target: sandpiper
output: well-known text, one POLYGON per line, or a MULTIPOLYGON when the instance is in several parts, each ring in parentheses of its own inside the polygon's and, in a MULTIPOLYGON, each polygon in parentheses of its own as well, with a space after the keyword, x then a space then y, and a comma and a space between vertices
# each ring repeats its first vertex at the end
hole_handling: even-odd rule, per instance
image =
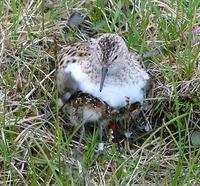
MULTIPOLYGON (((117 110, 124 107, 128 104, 130 105, 136 102, 142 102, 144 97, 145 92, 149 82, 149 76, 146 71, 142 67, 140 57, 130 50, 128 48, 124 40, 118 35, 109 33, 88 41, 79 42, 68 46, 64 46, 61 52, 61 57, 58 70, 57 81, 58 88, 60 95, 60 106, 62 106, 70 100, 75 103, 78 98, 69 99, 73 95, 80 91, 94 98, 98 103, 95 109, 88 109, 85 115, 84 109, 88 106, 80 105, 79 110, 77 113, 79 119, 81 116, 85 123, 92 120, 100 123, 108 118, 103 112, 104 105, 117 110), (90 113, 90 117, 88 117, 88 113, 90 113), (102 117, 95 117, 100 115, 102 117), (98 109, 98 115, 96 112, 98 109), (87 118, 85 118, 86 114, 87 118)), ((73 118, 69 120, 74 124, 73 118)), ((85 105, 87 105, 85 100, 85 105)))
POLYGON ((80 146, 85 129, 85 123, 92 122, 98 122, 100 138, 98 150, 99 152, 103 150, 104 143, 103 145, 102 140, 103 127, 106 127, 109 123, 112 114, 114 114, 112 108, 110 107, 104 102, 88 94, 80 92, 77 92, 72 95, 63 106, 62 110, 67 113, 68 118, 72 125, 75 126, 81 126, 81 132, 79 140, 78 151, 80 148, 80 146))
POLYGON ((98 150, 101 151, 103 150, 102 133, 103 129, 107 128, 110 123, 110 121, 119 121, 128 119, 131 117, 131 113, 135 110, 139 108, 140 108, 140 103, 138 103, 138 102, 134 104, 128 105, 119 109, 115 109, 111 107, 105 102, 94 97, 86 93, 81 92, 77 92, 72 95, 66 102, 61 109, 66 112, 68 117, 70 121, 73 126, 81 126, 81 132, 79 144, 78 148, 79 150, 80 146, 85 128, 84 127, 85 123, 93 122, 97 122, 99 123, 100 139, 98 150))

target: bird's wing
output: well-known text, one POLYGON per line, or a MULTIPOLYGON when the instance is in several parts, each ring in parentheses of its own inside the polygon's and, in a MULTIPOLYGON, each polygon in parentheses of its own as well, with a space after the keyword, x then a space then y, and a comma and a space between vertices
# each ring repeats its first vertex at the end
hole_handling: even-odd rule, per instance
POLYGON ((65 69, 67 68, 68 64, 77 63, 77 64, 80 63, 85 60, 90 56, 90 47, 88 42, 86 41, 81 42, 75 43, 71 45, 65 46, 61 49, 59 57, 59 62, 57 76, 57 85, 61 100, 65 103, 73 94, 80 90, 78 84, 72 76, 70 72, 66 72, 65 69))
POLYGON ((67 74, 64 70, 64 68, 62 68, 58 70, 57 77, 57 86, 62 102, 66 102, 71 96, 72 95, 77 91, 78 91, 78 85, 72 76, 70 72, 68 73, 67 74))
POLYGON ((131 50, 129 50, 130 55, 131 63, 135 65, 133 66, 138 69, 137 70, 141 73, 138 73, 141 75, 141 79, 145 79, 143 80, 146 81, 146 84, 143 89, 144 89, 144 92, 147 93, 152 87, 152 81, 147 72, 146 69, 145 65, 144 65, 142 57, 137 53, 135 51, 131 50))
POLYGON ((67 46, 63 46, 60 52, 59 59, 60 59, 59 66, 66 65, 69 63, 74 63, 85 60, 86 59, 91 56, 91 50, 89 41, 81 41, 83 42, 78 42, 67 46))
POLYGON ((129 51, 131 63, 134 63, 134 67, 135 65, 141 67, 139 68, 144 68, 143 61, 142 62, 142 57, 135 51, 131 49, 129 49, 129 51))

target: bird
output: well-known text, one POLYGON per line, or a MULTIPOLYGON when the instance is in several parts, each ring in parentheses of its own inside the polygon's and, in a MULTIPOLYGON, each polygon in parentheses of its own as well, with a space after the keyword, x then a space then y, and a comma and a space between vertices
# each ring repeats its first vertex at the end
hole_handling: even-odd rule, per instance
POLYGON ((114 112, 112 108, 110 107, 104 102, 86 93, 80 92, 76 92, 71 96, 63 106, 62 110, 64 110, 67 114, 69 120, 72 126, 81 126, 81 131, 78 145, 77 150, 80 151, 80 145, 82 142, 83 135, 85 131, 85 124, 89 122, 97 122, 99 123, 98 128, 99 126, 99 138, 100 138, 98 146, 98 150, 99 152, 103 151, 104 145, 102 141, 102 137, 103 127, 104 127, 108 126, 111 116, 114 112))
POLYGON ((64 104, 62 109, 66 112, 69 119, 69 120, 73 126, 81 126, 81 132, 77 149, 80 150, 80 145, 82 141, 83 136, 85 129, 85 124, 91 122, 97 122, 99 123, 98 128, 99 126, 100 141, 98 146, 98 150, 99 152, 103 151, 104 143, 103 145, 102 138, 103 134, 102 133, 103 129, 107 128, 109 125, 111 121, 115 120, 115 122, 120 121, 124 119, 128 119, 132 112, 137 109, 140 108, 140 103, 138 102, 135 103, 127 106, 120 109, 116 109, 111 107, 105 102, 96 98, 93 96, 89 94, 81 92, 77 92, 70 97, 65 104, 64 104))
MULTIPOLYGON (((77 119, 73 120, 76 118, 84 124, 91 121, 99 123, 100 129, 103 126, 108 124, 114 113, 118 113, 119 110, 138 102, 142 103, 145 93, 149 87, 150 77, 142 65, 140 56, 128 48, 123 38, 117 34, 109 33, 105 33, 98 37, 88 39, 90 40, 77 42, 71 45, 63 46, 60 52, 57 76, 57 85, 60 98, 59 99, 59 104, 61 108, 65 108, 66 111, 71 113, 69 119, 73 125, 76 125, 77 119), (81 103, 77 100, 81 99, 81 103)), ((100 147, 102 144, 102 139, 100 139, 100 147)))

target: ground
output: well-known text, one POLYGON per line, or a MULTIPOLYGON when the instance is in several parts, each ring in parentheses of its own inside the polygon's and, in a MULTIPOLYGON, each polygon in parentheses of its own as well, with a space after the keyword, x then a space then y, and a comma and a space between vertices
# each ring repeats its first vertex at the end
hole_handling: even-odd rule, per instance
POLYGON ((200 151, 193 138, 200 130, 200 54, 199 40, 200 36, 200 2, 195 0, 170 1, 148 0, 141 1, 121 0, 83 0, 62 1, 26 0, 1 0, 0 5, 0 137, 0 185, 200 185, 200 151), (129 146, 121 142, 120 152, 114 141, 106 140, 105 153, 95 162, 95 149, 98 143, 98 134, 96 128, 86 132, 81 149, 80 157, 74 157, 77 145, 78 129, 70 127, 68 121, 59 111, 57 102, 58 98, 55 81, 57 64, 57 57, 60 46, 93 37, 106 32, 118 33, 125 39, 129 47, 143 56, 145 66, 152 79, 152 88, 144 102, 143 107, 145 114, 153 129, 148 132, 139 133, 133 130, 133 139, 129 141, 129 146))

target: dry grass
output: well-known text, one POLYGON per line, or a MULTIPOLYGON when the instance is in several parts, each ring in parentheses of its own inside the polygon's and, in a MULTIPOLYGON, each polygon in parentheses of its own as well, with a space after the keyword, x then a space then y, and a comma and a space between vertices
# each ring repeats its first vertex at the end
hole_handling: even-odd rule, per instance
POLYGON ((199 62, 200 58, 199 33, 194 30, 199 27, 200 13, 200 4, 196 1, 156 1, 138 1, 120 0, 116 1, 108 0, 107 6, 101 0, 69 1, 37 1, 29 0, 25 1, 3 0, 0 4, 0 108, 0 185, 200 185, 200 152, 199 147, 192 146, 190 140, 193 130, 200 130, 200 70, 199 62), (77 131, 69 127, 58 111, 55 78, 57 63, 57 54, 60 45, 88 38, 104 32, 115 32, 123 36, 130 47, 135 49, 144 56, 144 63, 153 80, 153 88, 144 104, 145 113, 154 130, 148 133, 135 133, 134 139, 129 141, 130 149, 125 146, 120 154, 114 143, 106 141, 106 153, 97 161, 93 161, 98 136, 95 129, 92 134, 88 132, 84 137, 84 143, 81 147, 83 153, 80 157, 80 161, 75 161, 74 152, 77 145, 77 131), (67 25, 70 12, 80 11, 84 18, 84 22, 80 25, 67 25))

